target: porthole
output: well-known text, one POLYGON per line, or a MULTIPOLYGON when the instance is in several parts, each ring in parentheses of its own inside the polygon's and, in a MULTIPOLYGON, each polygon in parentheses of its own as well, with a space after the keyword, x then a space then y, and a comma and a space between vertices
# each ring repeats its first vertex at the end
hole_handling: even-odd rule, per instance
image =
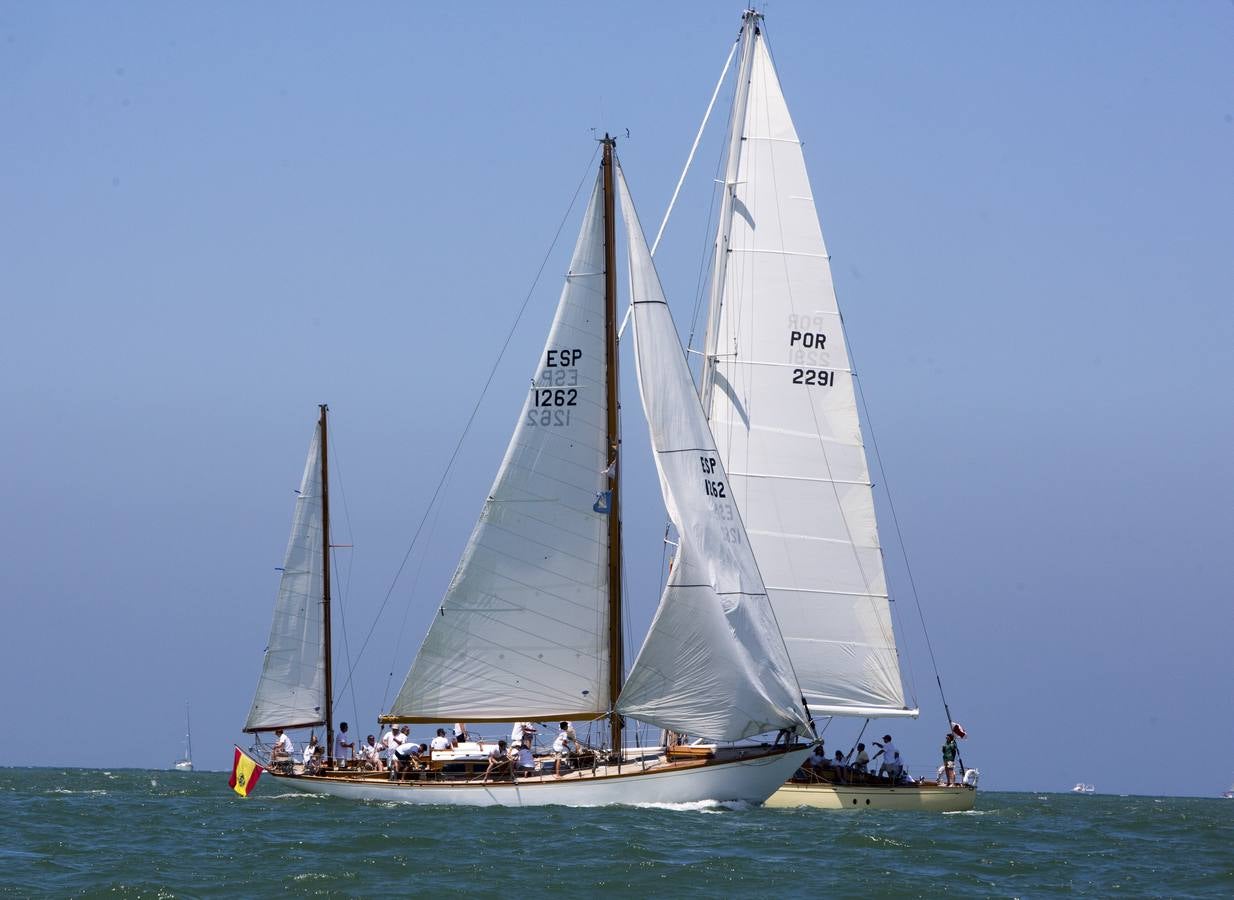
POLYGON ((870 805, 870 800, 868 797, 865 801, 866 806, 867 805, 870 805))
POLYGON ((857 798, 853 798, 853 804, 856 805, 857 805, 858 802, 857 798))

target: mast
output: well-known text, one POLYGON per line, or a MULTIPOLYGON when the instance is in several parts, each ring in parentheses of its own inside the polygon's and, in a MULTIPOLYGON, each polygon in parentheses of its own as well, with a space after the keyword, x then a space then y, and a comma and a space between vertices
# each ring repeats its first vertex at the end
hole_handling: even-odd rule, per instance
POLYGON ((333 749, 334 741, 332 691, 332 654, 330 600, 330 544, 328 478, 327 404, 321 404, 319 424, 320 436, 323 574, 323 596, 322 600, 325 689, 326 754, 328 767, 333 768, 333 749))
POLYGON ((605 269, 605 326, 606 348, 607 444, 610 454, 610 469, 608 477, 609 505, 608 577, 609 635, 609 696, 612 709, 610 716, 611 749, 620 760, 623 718, 615 711, 622 685, 624 668, 622 635, 621 532, 618 481, 619 465, 612 465, 618 458, 620 440, 618 420, 618 345, 615 229, 615 197, 613 172, 615 139, 606 133, 602 141, 603 149, 602 163, 605 269))
POLYGON ((186 758, 191 761, 191 729, 189 703, 186 699, 186 758))
POLYGON ((754 54, 754 46, 762 15, 753 9, 747 9, 743 15, 741 54, 729 126, 729 135, 721 207, 714 246, 713 264, 700 390, 704 414, 711 419, 711 398, 718 347, 719 313, 728 261, 730 233, 746 111, 754 54))

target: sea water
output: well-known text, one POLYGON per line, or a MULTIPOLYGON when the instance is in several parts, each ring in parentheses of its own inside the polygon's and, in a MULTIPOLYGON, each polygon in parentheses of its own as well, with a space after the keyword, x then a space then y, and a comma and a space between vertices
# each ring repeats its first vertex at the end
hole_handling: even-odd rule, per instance
POLYGON ((583 809, 556 807, 519 810, 424 807, 321 798, 290 792, 273 780, 261 781, 252 797, 240 799, 227 787, 228 773, 0 768, 0 895, 72 895, 134 897, 324 895, 384 897, 446 892, 456 896, 518 898, 596 893, 725 897, 779 895, 1028 897, 1059 894, 1234 896, 1234 800, 981 791, 973 812, 948 814, 775 810, 704 803, 670 807, 583 809))

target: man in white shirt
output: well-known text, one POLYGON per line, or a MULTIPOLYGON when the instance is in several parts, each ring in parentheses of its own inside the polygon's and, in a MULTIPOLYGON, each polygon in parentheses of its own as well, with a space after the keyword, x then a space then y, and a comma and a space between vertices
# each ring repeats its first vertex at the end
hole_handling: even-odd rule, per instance
POLYGON ((348 761, 354 759, 355 743, 348 731, 348 723, 342 722, 335 736, 333 756, 339 768, 346 768, 348 761))
POLYGON ((401 742, 401 736, 398 725, 391 725, 390 729, 382 735, 380 742, 381 752, 385 759, 386 763, 392 767, 394 762, 394 751, 401 742))
POLYGON ((517 758, 517 765, 520 771, 524 773, 530 773, 534 771, 535 767, 535 763, 532 751, 529 747, 524 746, 518 749, 517 758))
POLYGON ((367 736, 366 742, 361 743, 358 754, 363 766, 380 772, 384 770, 384 766, 380 754, 380 748, 375 739, 374 735, 371 734, 367 736))
POLYGON ((444 727, 436 729, 436 736, 431 740, 430 745, 431 750, 438 751, 442 751, 452 749, 453 745, 449 737, 447 737, 444 727))
POLYGON ((497 747, 490 751, 488 755, 488 764, 482 782, 486 784, 490 774, 504 774, 508 772, 513 776, 507 743, 505 740, 499 740, 497 747))
POLYGON ((396 770, 392 766, 391 780, 395 780, 395 772, 404 773, 420 767, 420 761, 427 748, 425 744, 417 744, 410 740, 406 740, 396 748, 394 755, 396 770))
POLYGON ((575 753, 578 749, 578 744, 575 732, 570 723, 562 720, 559 725, 560 729, 554 740, 552 747, 555 759, 555 777, 560 777, 560 767, 562 759, 568 756, 572 744, 575 753))
POLYGON ((295 751, 294 745, 289 736, 284 732, 282 728, 275 729, 276 738, 271 753, 271 764, 284 763, 290 764, 293 758, 295 751))
POLYGON ((886 772, 894 783, 898 781, 902 768, 902 761, 898 750, 893 743, 890 735, 884 735, 882 745, 875 741, 875 746, 882 747, 874 756, 871 761, 877 759, 881 756, 883 760, 879 767, 877 775, 881 776, 886 772))
POLYGON ((531 722, 515 722, 512 729, 511 738, 511 746, 515 747, 524 746, 530 747, 534 739, 537 730, 531 722))
POLYGON ((317 736, 312 734, 309 741, 304 750, 302 760, 305 766, 308 766, 319 746, 317 736))

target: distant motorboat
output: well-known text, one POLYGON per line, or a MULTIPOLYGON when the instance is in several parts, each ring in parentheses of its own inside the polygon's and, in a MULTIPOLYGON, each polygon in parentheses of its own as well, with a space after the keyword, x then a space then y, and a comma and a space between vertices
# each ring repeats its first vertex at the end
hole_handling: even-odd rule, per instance
POLYGON ((186 700, 186 724, 185 747, 184 757, 174 763, 173 769, 177 771, 191 772, 195 769, 191 758, 191 731, 189 713, 189 705, 186 700))
POLYGON ((1094 784, 1078 783, 1070 790, 1074 793, 1083 794, 1090 794, 1095 793, 1095 788, 1094 784))
POLYGON ((1234 783, 1226 791, 1222 792, 1221 797, 1225 799, 1234 799, 1234 783))

